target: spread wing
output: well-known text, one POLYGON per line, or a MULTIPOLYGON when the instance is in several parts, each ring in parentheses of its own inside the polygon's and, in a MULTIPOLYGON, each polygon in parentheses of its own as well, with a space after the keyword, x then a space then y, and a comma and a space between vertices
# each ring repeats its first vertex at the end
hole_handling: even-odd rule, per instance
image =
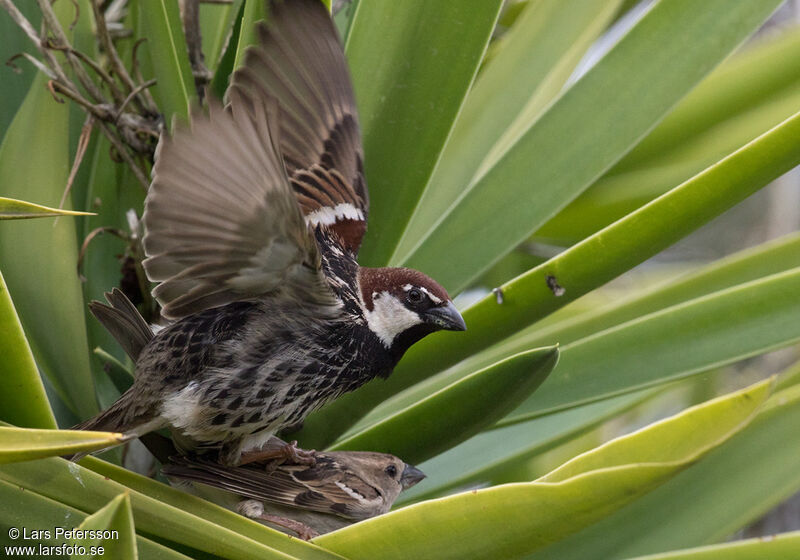
POLYGON ((211 101, 208 115, 197 112, 193 116, 191 127, 178 125, 173 137, 162 136, 143 217, 146 233, 143 242, 147 258, 143 263, 149 279, 160 283, 153 292, 163 307, 164 317, 175 319, 233 302, 273 294, 327 306, 336 304, 321 270, 317 245, 306 224, 296 201, 278 151, 280 114, 276 102, 266 98, 244 102, 232 91, 230 111, 211 101))
POLYGON ((375 503, 381 500, 380 495, 371 487, 356 477, 343 472, 337 465, 321 456, 316 466, 282 466, 271 472, 266 472, 263 466, 226 467, 212 461, 174 456, 162 470, 165 475, 199 482, 235 493, 241 496, 272 503, 326 513, 352 519, 360 519, 368 517, 376 512, 375 506, 370 510, 358 501, 375 503), (359 483, 357 492, 363 493, 363 500, 354 500, 353 494, 349 494, 341 487, 344 480, 350 484, 359 483))
POLYGON ((269 22, 257 25, 258 44, 246 51, 242 68, 234 73, 229 91, 255 103, 258 99, 271 98, 276 99, 282 114, 280 147, 295 194, 309 225, 321 224, 336 232, 344 247, 356 255, 366 228, 368 194, 363 172, 363 153, 357 113, 349 73, 342 48, 332 21, 322 2, 318 0, 273 0, 270 4, 269 22))

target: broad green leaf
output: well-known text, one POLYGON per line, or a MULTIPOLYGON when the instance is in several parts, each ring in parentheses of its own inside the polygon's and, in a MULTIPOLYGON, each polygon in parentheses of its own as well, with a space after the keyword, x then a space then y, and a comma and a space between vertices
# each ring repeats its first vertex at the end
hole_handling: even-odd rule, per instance
POLYGON ((685 181, 745 143, 770 129, 795 113, 800 105, 800 83, 767 99, 762 104, 737 115, 687 139, 678 147, 656 159, 647 160, 649 165, 603 177, 587 191, 536 232, 536 237, 550 240, 562 244, 571 244, 591 234, 665 192, 672 187, 685 181))
MULTIPOLYGON (((0 509, 0 544, 7 545, 38 546, 40 542, 44 546, 57 547, 70 545, 63 536, 54 534, 56 526, 71 529, 83 521, 88 516, 84 512, 43 496, 34 491, 0 480, 0 502, 5 506, 0 509), (11 527, 32 530, 49 530, 52 538, 27 540, 28 541, 12 540, 8 537, 8 531, 11 527)), ((148 560, 189 560, 189 557, 143 537, 136 536, 137 546, 142 558, 148 560)), ((45 557, 56 557, 57 551, 45 557)), ((107 558, 116 558, 103 554, 107 558)))
POLYGON ((734 116, 766 103, 781 92, 797 88, 800 83, 800 70, 796 63, 800 50, 800 27, 796 26, 774 34, 764 34, 737 53, 701 82, 652 132, 609 172, 612 173, 643 166, 682 145, 687 140, 710 129, 734 116))
POLYGON ((10 198, 0 197, 0 220, 5 219, 20 219, 44 217, 67 216, 78 216, 93 215, 89 212, 73 211, 49 207, 10 198))
POLYGON ((142 5, 138 12, 140 33, 148 40, 141 50, 147 53, 157 83, 151 90, 160 110, 164 116, 168 126, 172 123, 173 115, 186 121, 189 117, 190 105, 196 96, 194 83, 177 2, 159 1, 142 5))
POLYGON ((562 359, 558 372, 544 383, 540 389, 507 418, 505 422, 519 421, 597 399, 672 380, 784 346, 800 339, 800 306, 791 305, 792 294, 800 289, 800 267, 675 305, 562 346, 562 359))
POLYGON ((449 370, 434 377, 439 384, 460 376, 465 372, 494 362, 506 356, 538 346, 557 343, 564 345, 664 308, 794 268, 800 267, 800 234, 794 233, 732 255, 668 282, 629 296, 611 304, 581 313, 574 317, 539 327, 542 322, 484 352, 476 354, 449 370))
POLYGON ((229 4, 216 5, 212 4, 204 4, 200 6, 200 20, 205 61, 206 66, 212 73, 216 69, 232 32, 238 12, 243 0, 236 0, 229 4))
POLYGON ((241 22, 239 26, 238 40, 236 44, 235 60, 231 71, 241 66, 245 52, 248 47, 257 43, 257 38, 255 28, 256 23, 267 18, 266 3, 257 1, 245 1, 241 9, 242 13, 241 22))
MULTIPOLYGON (((122 493, 113 499, 105 506, 82 521, 78 528, 87 531, 96 531, 102 533, 108 531, 114 531, 114 537, 103 539, 92 538, 72 539, 72 545, 83 547, 88 551, 92 551, 92 547, 103 547, 103 553, 94 555, 98 557, 107 556, 119 560, 137 560, 138 555, 135 530, 129 493, 122 493)), ((73 555, 74 559, 86 557, 83 555, 73 555)))
MULTIPOLYGON (((601 446, 602 452, 589 452, 579 455, 538 480, 546 482, 562 482, 576 476, 595 470, 636 463, 658 462, 666 449, 677 456, 681 456, 703 451, 707 436, 701 433, 696 433, 689 429, 683 432, 676 431, 673 424, 675 417, 654 423, 642 430, 617 438, 601 446), (641 433, 646 430, 648 442, 643 444, 641 433)), ((712 423, 722 433, 734 432, 748 422, 770 395, 776 380, 771 378, 737 392, 713 400, 685 411, 682 415, 690 416, 694 427, 712 423)))
POLYGON ((126 440, 122 434, 106 432, 39 429, 0 426, 0 464, 27 461, 40 458, 64 455, 82 452, 91 452, 121 443, 126 440))
POLYGON ((747 425, 768 395, 771 383, 762 383, 752 387, 689 409, 676 416, 604 445, 577 457, 552 473, 534 482, 503 485, 413 505, 317 538, 313 542, 355 560, 362 558, 434 558, 439 559, 475 557, 514 558, 530 553, 602 518, 658 486, 693 463, 747 425))
POLYGON ((114 356, 106 352, 100 348, 94 348, 93 355, 101 362, 103 371, 116 388, 120 394, 132 386, 134 378, 132 361, 128 360, 128 365, 122 363, 114 356))
POLYGON ((468 331, 433 335, 415 345, 402 360, 388 381, 370 384, 351 395, 346 395, 307 419, 302 435, 297 436, 307 446, 320 447, 332 441, 365 413, 390 396, 512 335, 644 261, 731 207, 800 163, 800 112, 697 176, 548 261, 502 286, 503 303, 499 305, 493 293, 463 312, 468 331), (548 284, 549 277, 565 290, 561 296, 556 296, 548 284))
POLYGON ((798 361, 778 373, 778 377, 777 388, 781 390, 787 389, 800 383, 800 361, 798 361))
POLYGON ((231 23, 230 36, 227 40, 224 52, 221 55, 212 80, 210 86, 210 91, 219 99, 223 99, 225 93, 229 84, 230 76, 234 69, 239 49, 242 26, 245 4, 243 0, 238 0, 232 7, 230 14, 231 18, 231 23))
POLYGON ((725 539, 738 529, 757 519, 800 489, 800 439, 792 437, 800 420, 800 388, 794 387, 775 394, 751 425, 722 446, 660 488, 606 519, 537 553, 535 560, 583 560, 587 558, 624 559, 642 555, 719 542, 725 539))
MULTIPOLYGON (((83 239, 96 232, 96 228, 109 228, 128 234, 130 230, 126 214, 129 210, 135 210, 137 217, 141 215, 145 193, 128 168, 111 160, 109 154, 110 145, 105 138, 99 138, 89 161, 91 170, 87 183, 86 205, 96 211, 98 215, 85 219, 83 239)), ((134 284, 137 279, 134 275, 132 263, 128 262, 127 279, 123 275, 123 265, 119 258, 129 252, 125 241, 110 232, 95 235, 86 246, 81 271, 85 279, 83 283, 83 292, 86 303, 95 300, 105 303, 104 293, 127 282, 134 284)), ((109 407, 130 384, 130 377, 124 389, 110 378, 106 370, 107 362, 92 352, 91 363, 101 409, 109 407)), ((85 310, 88 340, 91 348, 101 347, 108 350, 119 360, 127 359, 115 339, 89 311, 87 306, 85 310)), ((150 290, 146 280, 140 288, 144 291, 150 290)))
POLYGON ((796 531, 762 538, 744 540, 718 545, 669 552, 644 556, 639 556, 632 560, 762 560, 766 558, 773 560, 793 560, 800 557, 800 532, 796 531))
MULTIPOLYGON (((203 518, 133 490, 129 489, 131 502, 138 531, 158 539, 165 544, 185 547, 218 557, 232 560, 307 558, 331 558, 324 551, 239 516, 240 524, 250 524, 255 526, 250 532, 258 531, 262 538, 256 540, 203 518), (291 550, 302 550, 304 555, 285 552, 291 550)), ((104 476, 59 458, 50 458, 29 462, 0 465, 0 479, 34 491, 40 494, 85 512, 94 512, 121 493, 126 491, 126 487, 104 476)), ((195 497, 196 502, 205 503, 195 497)))
POLYGON ((1 272, 0 273, 0 357, 0 420, 21 426, 39 428, 56 428, 56 422, 49 404, 32 354, 1 272))
POLYGON ((546 0, 528 3, 510 31, 500 40, 502 47, 481 72, 466 100, 434 172, 431 176, 401 239, 397 240, 395 253, 402 254, 413 248, 404 243, 407 234, 412 240, 422 231, 429 229, 460 193, 482 166, 489 168, 497 158, 499 145, 508 144, 535 121, 549 102, 557 95, 588 47, 607 26, 619 6, 620 1, 592 0, 546 0))
POLYGON ((783 119, 796 110, 800 75, 796 62, 800 52, 800 28, 795 27, 774 35, 768 35, 725 62, 696 88, 638 145, 593 186, 537 231, 539 237, 570 242, 582 238, 653 198, 692 174, 717 154, 725 154, 723 145, 735 146, 738 140, 758 129, 764 130, 782 119, 772 120, 783 111, 783 119))
POLYGON ((334 15, 334 20, 341 38, 345 44, 346 43, 354 16, 360 0, 350 0, 334 15))
POLYGON ((403 504, 440 496, 455 489, 484 484, 493 481, 495 473, 506 471, 510 467, 528 460, 587 432, 606 420, 622 413, 654 395, 654 390, 650 389, 601 401, 539 418, 523 423, 483 432, 457 446, 422 463, 417 465, 426 475, 426 480, 401 494, 397 504, 403 504))
MULTIPOLYGON (((23 58, 19 58, 9 64, 0 64, 0 143, 16 112, 20 106, 38 70, 23 58), (11 64, 17 66, 15 70, 11 64)), ((34 45, 30 40, 14 22, 5 10, 0 10, 0 35, 3 39, 0 43, 0 61, 9 61, 13 56, 23 52, 36 53, 34 45)), ((37 29, 41 17, 39 9, 35 2, 20 2, 14 4, 32 24, 37 29)))
POLYGON ((200 498, 93 457, 88 457, 81 461, 81 465, 101 475, 143 495, 171 507, 190 513, 216 525, 253 540, 300 558, 312 560, 334 560, 341 557, 337 555, 294 538, 289 538, 285 535, 200 498))
MULTIPOLYGON (((64 402, 77 413, 87 417, 98 411, 89 366, 81 289, 76 269, 78 252, 74 220, 60 219, 56 221, 44 220, 0 221, 0 261, 3 265, 3 274, 39 367, 49 378, 64 402)), ((38 76, 0 146, 0 183, 3 196, 31 200, 58 207, 70 168, 68 149, 68 106, 56 103, 46 88, 44 76, 38 76)), ((73 10, 71 3, 55 5, 55 10, 73 10)))
POLYGON ((360 116, 365 156, 364 166, 370 192, 370 228, 361 251, 360 262, 365 265, 385 264, 422 194, 475 76, 502 4, 501 0, 463 0, 459 2, 432 2, 428 0, 406 0, 402 2, 359 2, 350 31, 346 47, 360 116))
POLYGON ((494 423, 516 407, 544 381, 556 365, 559 353, 556 346, 519 354, 470 375, 419 400, 377 423, 337 443, 333 448, 337 450, 367 450, 393 453, 412 463, 421 462, 464 441, 494 423))
POLYGON ((466 186, 461 196, 441 217, 433 229, 419 232, 410 252, 397 256, 394 262, 425 271, 456 293, 518 244, 584 190, 634 146, 680 99, 763 22, 778 5, 780 1, 710 0, 700 3, 693 0, 659 1, 605 57, 554 103, 489 170, 466 186), (490 222, 493 227, 475 227, 490 222))

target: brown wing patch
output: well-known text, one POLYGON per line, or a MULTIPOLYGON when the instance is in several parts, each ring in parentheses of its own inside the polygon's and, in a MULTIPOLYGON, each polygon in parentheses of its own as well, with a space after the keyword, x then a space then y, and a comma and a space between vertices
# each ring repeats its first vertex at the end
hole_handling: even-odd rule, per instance
POLYGON ((292 187, 309 225, 322 225, 335 231, 346 249, 356 254, 367 226, 368 196, 363 170, 363 152, 356 108, 346 60, 330 15, 319 0, 271 0, 269 20, 257 26, 258 44, 247 50, 242 67, 233 74, 231 90, 246 100, 275 99, 280 109, 280 149, 292 187), (362 223, 341 225, 345 221, 362 223))

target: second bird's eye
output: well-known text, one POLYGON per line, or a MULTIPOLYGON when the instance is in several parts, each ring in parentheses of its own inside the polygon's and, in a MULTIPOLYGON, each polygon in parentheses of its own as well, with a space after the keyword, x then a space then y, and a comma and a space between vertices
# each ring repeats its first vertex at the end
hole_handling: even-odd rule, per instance
POLYGON ((417 288, 413 288, 408 291, 407 295, 407 299, 410 303, 415 304, 420 303, 423 299, 423 295, 422 291, 417 288))
POLYGON ((390 465, 385 468, 385 472, 392 478, 394 478, 397 474, 397 470, 395 466, 394 465, 390 465))

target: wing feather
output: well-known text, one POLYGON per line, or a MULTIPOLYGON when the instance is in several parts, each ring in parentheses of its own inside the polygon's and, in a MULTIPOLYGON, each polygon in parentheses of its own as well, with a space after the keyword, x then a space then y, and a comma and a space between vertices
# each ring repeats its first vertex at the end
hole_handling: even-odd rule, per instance
POLYGON ((229 111, 211 101, 208 116, 195 111, 191 127, 178 126, 173 137, 163 137, 159 146, 152 185, 147 197, 143 219, 146 232, 143 242, 147 258, 143 264, 150 280, 161 283, 153 290, 167 318, 176 319, 213 307, 270 294, 294 298, 328 307, 337 305, 320 268, 320 257, 314 237, 307 227, 288 180, 279 152, 279 109, 274 99, 242 100, 233 92, 229 111))
POLYGON ((335 468, 328 468, 324 464, 314 467, 292 467, 282 466, 271 472, 265 471, 263 466, 226 467, 214 462, 197 458, 175 457, 162 470, 165 475, 199 482, 235 493, 244 497, 282 505, 301 508, 356 519, 360 512, 343 505, 353 501, 352 497, 335 484, 341 477, 341 472, 335 468), (293 475, 292 470, 306 472, 315 469, 314 476, 307 476, 300 480, 293 475))
POLYGON ((242 68, 234 73, 228 96, 236 95, 254 105, 266 98, 276 99, 282 114, 280 148, 292 185, 307 222, 316 226, 321 215, 329 218, 324 226, 338 233, 343 245, 356 254, 367 226, 368 194, 363 172, 363 152, 355 102, 347 64, 333 22, 321 2, 317 0, 272 0, 270 4, 269 22, 257 25, 258 44, 247 50, 242 68), (358 227, 353 227, 352 221, 360 222, 358 227))

